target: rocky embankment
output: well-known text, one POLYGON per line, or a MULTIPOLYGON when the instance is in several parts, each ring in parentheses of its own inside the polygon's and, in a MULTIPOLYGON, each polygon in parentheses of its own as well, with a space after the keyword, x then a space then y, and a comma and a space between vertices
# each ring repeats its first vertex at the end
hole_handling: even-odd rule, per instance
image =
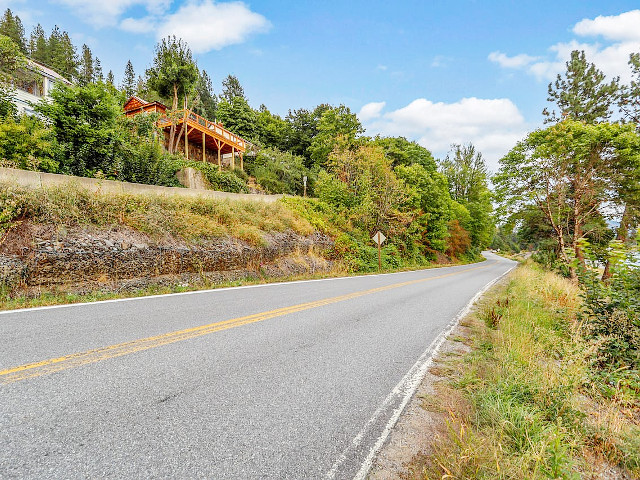
POLYGON ((98 289, 105 290, 137 289, 152 285, 183 284, 226 281, 243 278, 280 277, 328 271, 334 266, 322 256, 334 244, 330 238, 319 233, 308 236, 291 233, 274 233, 265 235, 262 244, 258 246, 233 238, 221 238, 190 243, 176 238, 154 239, 140 232, 125 227, 103 230, 92 227, 64 227, 53 225, 37 225, 26 221, 14 225, 0 239, 0 286, 28 294, 35 291, 50 290, 80 292, 98 289))

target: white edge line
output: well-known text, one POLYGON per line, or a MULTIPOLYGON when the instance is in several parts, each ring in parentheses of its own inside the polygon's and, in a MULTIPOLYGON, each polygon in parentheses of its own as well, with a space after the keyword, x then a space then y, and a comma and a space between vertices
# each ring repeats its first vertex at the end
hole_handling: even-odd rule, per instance
MULTIPOLYGON (((334 280, 344 280, 362 277, 372 277, 387 276, 434 270, 438 270, 442 268, 450 268, 463 267, 483 262, 483 261, 474 263, 459 265, 435 267, 423 269, 412 270, 380 274, 369 274, 306 280, 288 281, 231 287, 226 287, 202 290, 198 290, 155 295, 149 295, 137 297, 103 300, 92 302, 85 302, 25 308, 20 308, 8 310, 1 310, 0 315, 7 314, 15 314, 23 312, 29 312, 62 308, 69 308, 119 302, 135 301, 174 296, 179 296, 200 294, 204 294, 229 290, 269 287, 274 286, 327 281, 334 280)), ((486 257, 484 261, 488 261, 486 257)))
POLYGON ((338 469, 347 459, 346 455, 349 450, 359 445, 370 427, 378 420, 378 416, 391 404, 395 397, 404 392, 402 400, 393 413, 379 437, 372 447, 355 476, 353 480, 364 480, 368 474, 373 464, 373 460, 383 446, 406 406, 417 390, 433 361, 441 346, 457 325, 470 311, 472 307, 487 290, 518 265, 514 265, 502 274, 489 282, 477 292, 467 304, 458 313, 443 332, 430 344, 417 361, 391 392, 361 430, 338 458, 324 478, 335 478, 338 469))

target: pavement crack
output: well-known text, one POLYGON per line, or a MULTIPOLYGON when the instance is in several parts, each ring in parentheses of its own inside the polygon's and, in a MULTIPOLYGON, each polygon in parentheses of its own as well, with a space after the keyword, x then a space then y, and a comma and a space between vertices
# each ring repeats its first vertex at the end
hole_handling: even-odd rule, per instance
POLYGON ((176 393, 175 393, 167 395, 162 398, 157 402, 159 403, 164 403, 173 399, 180 395, 180 392, 176 393))

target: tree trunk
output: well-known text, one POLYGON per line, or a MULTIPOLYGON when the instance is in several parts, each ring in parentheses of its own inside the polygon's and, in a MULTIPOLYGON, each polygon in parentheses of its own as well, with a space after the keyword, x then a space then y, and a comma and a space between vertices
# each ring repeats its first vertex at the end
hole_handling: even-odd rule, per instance
POLYGON ((172 114, 170 131, 169 144, 169 153, 172 154, 174 153, 174 142, 176 130, 176 121, 174 117, 177 107, 178 101, 177 84, 174 84, 173 87, 174 94, 173 99, 171 113, 172 114))
POLYGON ((173 151, 176 151, 180 140, 186 128, 188 100, 186 94, 183 103, 183 107, 185 111, 185 114, 183 120, 182 126, 174 145, 173 151))

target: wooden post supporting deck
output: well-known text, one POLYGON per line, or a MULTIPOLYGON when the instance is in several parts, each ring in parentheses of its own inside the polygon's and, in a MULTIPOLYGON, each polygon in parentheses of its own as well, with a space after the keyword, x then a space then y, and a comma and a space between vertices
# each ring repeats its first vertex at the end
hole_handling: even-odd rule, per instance
POLYGON ((235 148, 236 147, 232 146, 232 150, 231 165, 232 170, 236 169, 235 168, 235 148))
POLYGON ((206 152, 205 134, 206 133, 202 132, 202 161, 205 162, 206 160, 205 152, 206 152))
POLYGON ((188 138, 188 133, 189 135, 188 128, 185 124, 185 141, 184 139, 185 145, 185 154, 186 160, 189 160, 188 138))
POLYGON ((243 170, 244 170, 243 165, 243 154, 241 151, 239 155, 240 159, 240 169, 243 170))

